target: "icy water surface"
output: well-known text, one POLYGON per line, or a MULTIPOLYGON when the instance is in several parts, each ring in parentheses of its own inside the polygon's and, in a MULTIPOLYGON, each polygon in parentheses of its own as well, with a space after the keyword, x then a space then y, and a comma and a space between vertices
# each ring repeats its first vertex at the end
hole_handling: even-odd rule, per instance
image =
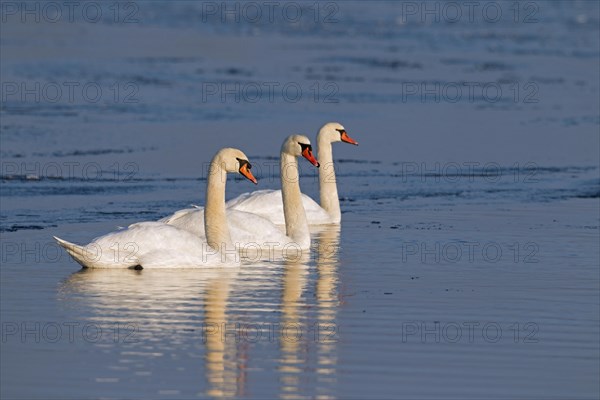
MULTIPOLYGON (((422 19, 420 2, 324 2, 317 17, 309 3, 291 3, 287 15, 256 21, 251 9, 222 19, 217 3, 175 2, 122 3, 102 5, 103 18, 94 23, 83 17, 50 21, 56 14, 28 20, 4 7, 0 43, 2 47, 1 172, 1 394, 3 398, 536 398, 599 398, 600 282, 599 11, 597 2, 530 2, 515 10, 512 2, 481 2, 490 13, 448 22, 453 14, 439 1, 440 20, 422 19), (343 217, 341 228, 314 229, 312 251, 303 258, 266 262, 246 262, 240 269, 115 271, 83 270, 52 242, 53 235, 80 243, 135 221, 156 220, 190 204, 204 204, 207 163, 218 148, 235 145, 250 157, 261 189, 278 187, 277 158, 281 141, 289 133, 306 133, 312 140, 321 124, 338 119, 361 145, 333 145, 343 217), (300 4, 304 17, 296 22, 289 15, 300 4), (492 23, 492 7, 499 7, 503 17, 492 23)), ((301 159, 302 190, 318 200, 317 171, 301 159)), ((228 199, 254 188, 246 180, 229 178, 228 199)))

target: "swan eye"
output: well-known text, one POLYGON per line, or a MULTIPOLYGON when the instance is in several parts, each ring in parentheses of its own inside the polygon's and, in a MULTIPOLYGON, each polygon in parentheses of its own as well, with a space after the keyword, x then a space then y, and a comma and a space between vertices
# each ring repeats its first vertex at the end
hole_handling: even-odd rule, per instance
POLYGON ((346 132, 345 129, 336 129, 336 132, 337 130, 340 134, 341 135, 342 135, 346 132))
POLYGON ((312 146, 309 144, 299 143, 300 147, 301 145, 301 150, 302 152, 306 150, 304 149, 307 149, 312 152, 312 146))
POLYGON ((236 158, 238 161, 240 165, 240 169, 241 169, 245 166, 247 166, 247 169, 249 169, 249 171, 252 167, 248 160, 240 159, 241 158, 236 158))

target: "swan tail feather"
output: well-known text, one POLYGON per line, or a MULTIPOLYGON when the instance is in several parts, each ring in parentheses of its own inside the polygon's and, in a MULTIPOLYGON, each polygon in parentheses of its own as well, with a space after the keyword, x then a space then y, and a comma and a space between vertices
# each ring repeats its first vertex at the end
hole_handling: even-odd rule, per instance
POLYGON ((88 250, 84 247, 67 241, 59 238, 55 236, 53 236, 59 245, 64 248, 71 257, 81 265, 86 268, 90 266, 90 261, 94 259, 94 255, 88 250))

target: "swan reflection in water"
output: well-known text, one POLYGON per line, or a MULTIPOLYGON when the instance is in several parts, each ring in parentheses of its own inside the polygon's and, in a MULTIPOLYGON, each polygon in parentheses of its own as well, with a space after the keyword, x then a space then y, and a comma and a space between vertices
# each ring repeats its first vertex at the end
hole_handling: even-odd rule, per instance
POLYGON ((74 273, 61 284, 59 296, 71 314, 82 315, 86 322, 108 327, 120 324, 133 340, 103 343, 104 350, 114 346, 119 377, 129 372, 137 377, 151 375, 154 365, 181 361, 181 366, 175 365, 177 375, 190 374, 185 368, 196 370, 197 365, 184 364, 184 357, 202 360, 201 374, 181 390, 187 392, 192 388, 201 397, 223 398, 246 395, 250 392, 260 392, 261 382, 252 382, 251 367, 279 377, 281 398, 308 397, 326 397, 334 391, 337 355, 337 333, 330 330, 335 327, 338 303, 338 264, 339 226, 318 230, 313 254, 316 265, 316 275, 311 268, 309 257, 291 258, 282 263, 256 263, 239 267, 171 270, 108 270, 84 269, 74 273), (281 328, 273 341, 264 333, 259 344, 240 336, 238 332, 223 334, 222 330, 235 330, 238 323, 264 327, 266 321, 281 328), (279 354, 276 370, 270 373, 264 363, 265 354, 258 354, 266 341, 266 346, 278 346, 279 354), (278 310, 282 313, 279 321, 272 321, 278 310), (307 295, 313 286, 315 297, 307 295), (260 364, 253 362, 254 355, 260 364))
POLYGON ((317 321, 319 328, 319 333, 317 355, 317 390, 323 390, 325 393, 316 393, 319 397, 328 395, 325 389, 334 387, 336 383, 337 349, 337 342, 339 335, 337 323, 337 311, 340 305, 338 287, 339 248, 340 244, 340 227, 337 225, 321 232, 318 240, 316 294, 317 308, 318 312, 317 321))
POLYGON ((281 323, 283 330, 280 336, 280 354, 279 366, 281 389, 279 398, 288 399, 303 397, 334 397, 333 388, 335 384, 335 369, 337 358, 337 341, 338 335, 336 321, 338 303, 338 255, 340 228, 336 224, 319 228, 315 235, 317 244, 314 254, 316 263, 315 299, 307 298, 307 288, 314 282, 309 282, 310 270, 304 259, 287 261, 284 267, 283 286, 281 301, 282 314, 281 323), (308 384, 304 373, 312 368, 316 375, 317 384, 308 384), (312 308, 312 301, 316 301, 316 315, 307 315, 312 308), (315 356, 310 353, 316 353, 316 365, 314 360, 315 356), (306 392, 315 389, 316 393, 306 392))

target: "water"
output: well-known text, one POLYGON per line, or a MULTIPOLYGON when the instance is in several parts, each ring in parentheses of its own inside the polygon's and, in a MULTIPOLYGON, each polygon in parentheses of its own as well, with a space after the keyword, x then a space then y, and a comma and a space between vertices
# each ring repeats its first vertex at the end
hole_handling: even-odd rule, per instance
MULTIPOLYGON (((495 24, 475 13, 474 22, 423 21, 401 2, 323 4, 317 23, 307 2, 302 10, 308 17, 295 22, 276 13, 275 21, 222 20, 205 3, 177 2, 120 3, 118 19, 105 4, 102 21, 25 21, 9 13, 1 26, 2 66, 1 306, 2 333, 1 390, 2 398, 184 398, 211 397, 294 398, 599 398, 599 197, 599 11, 597 2, 532 2, 535 8, 520 9, 517 21, 510 3, 499 3, 504 17, 495 24), (361 146, 334 145, 343 218, 341 229, 314 230, 311 255, 299 260, 247 263, 239 269, 184 271, 84 271, 53 243, 52 235, 81 243, 128 223, 158 219, 190 204, 203 204, 207 162, 220 146, 237 146, 249 154, 261 188, 278 188, 277 153, 286 134, 302 131, 313 138, 321 123, 339 119, 361 146), (281 88, 300 89, 301 99, 281 88), (123 23, 130 14, 137 22, 123 23)), ((318 199, 315 169, 303 163, 302 191, 318 199)), ((228 181, 228 199, 253 188, 240 178, 228 181)))

